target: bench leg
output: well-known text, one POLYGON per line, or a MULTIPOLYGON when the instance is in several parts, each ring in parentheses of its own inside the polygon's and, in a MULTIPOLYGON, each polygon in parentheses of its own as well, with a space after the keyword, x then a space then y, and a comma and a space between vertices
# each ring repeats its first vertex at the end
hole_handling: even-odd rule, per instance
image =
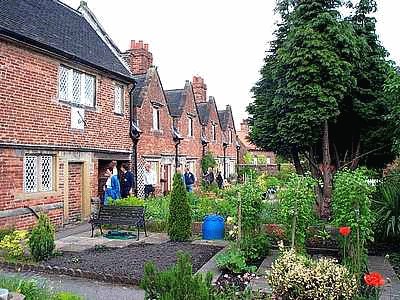
POLYGON ((137 226, 137 240, 139 240, 140 231, 139 230, 139 226, 137 226))
POLYGON ((92 222, 91 227, 91 236, 93 239, 94 235, 94 225, 92 222))
POLYGON ((145 237, 149 236, 147 235, 146 224, 145 220, 143 220, 143 221, 144 227, 145 237))
POLYGON ((101 235, 103 235, 103 231, 101 225, 99 225, 99 227, 101 235))

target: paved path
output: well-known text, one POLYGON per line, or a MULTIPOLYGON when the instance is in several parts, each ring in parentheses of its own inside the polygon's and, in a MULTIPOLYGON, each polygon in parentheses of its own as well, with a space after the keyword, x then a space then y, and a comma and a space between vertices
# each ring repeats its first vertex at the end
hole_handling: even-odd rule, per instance
POLYGON ((266 272, 270 270, 272 263, 276 258, 278 254, 278 251, 274 250, 272 250, 270 255, 265 258, 259 267, 256 272, 257 276, 250 281, 250 285, 253 291, 258 291, 269 294, 273 292, 272 291, 266 279, 266 272))
POLYGON ((87 300, 109 300, 113 299, 124 300, 140 300, 144 299, 144 291, 135 287, 128 287, 121 285, 111 284, 79 278, 75 278, 67 276, 59 275, 56 276, 47 274, 41 274, 30 272, 17 273, 6 271, 0 269, 0 274, 7 276, 15 276, 37 280, 38 282, 43 283, 50 288, 56 291, 66 291, 75 293, 82 296, 87 300))
POLYGON ((400 299, 400 281, 398 278, 389 262, 382 256, 368 256, 368 268, 371 273, 375 271, 381 273, 386 280, 385 281, 386 283, 383 289, 382 296, 379 298, 382 300, 396 300, 400 299))

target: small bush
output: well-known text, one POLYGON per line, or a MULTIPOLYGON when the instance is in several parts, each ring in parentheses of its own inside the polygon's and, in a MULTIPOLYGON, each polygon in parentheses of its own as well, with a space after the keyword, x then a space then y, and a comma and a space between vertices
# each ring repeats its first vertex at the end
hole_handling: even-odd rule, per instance
POLYGON ((52 225, 48 216, 42 213, 39 218, 39 222, 33 229, 30 235, 28 243, 30 248, 31 254, 36 261, 44 260, 50 257, 53 253, 55 247, 54 236, 54 226, 52 225))
POLYGON ((268 236, 265 234, 259 234, 253 237, 247 237, 242 239, 239 244, 239 247, 244 256, 247 263, 256 261, 266 256, 270 253, 270 242, 268 236))
POLYGON ((184 241, 188 240, 191 236, 192 228, 191 212, 191 208, 189 204, 186 190, 183 183, 182 174, 176 173, 173 180, 173 187, 171 195, 171 200, 169 210, 168 228, 168 232, 169 236, 172 241, 184 241))
POLYGON ((346 267, 339 265, 335 260, 323 258, 316 261, 303 255, 296 254, 295 250, 292 249, 287 251, 283 251, 278 259, 272 264, 271 271, 267 278, 268 282, 272 288, 273 294, 284 299, 289 299, 306 300, 310 299, 319 300, 333 299, 350 300, 355 299, 358 290, 358 286, 356 276, 349 272, 346 267))
POLYGON ((2 250, 5 252, 5 256, 9 258, 19 258, 23 256, 24 254, 24 248, 25 250, 24 243, 25 240, 28 236, 28 232, 24 230, 16 230, 11 233, 3 237, 3 238, 0 243, 0 250, 2 250))
POLYGON ((177 264, 174 266, 162 272, 158 272, 153 262, 147 262, 145 265, 143 278, 139 286, 145 290, 145 299, 181 300, 212 300, 217 299, 214 293, 211 283, 212 276, 209 272, 204 278, 202 275, 192 275, 192 266, 189 255, 179 252, 178 257, 177 264))
POLYGON ((247 265, 245 256, 243 252, 235 245, 231 245, 229 249, 218 255, 216 259, 217 265, 219 269, 224 269, 236 274, 247 272, 254 272, 256 267, 249 266, 247 265))
POLYGON ((15 229, 11 228, 2 228, 4 229, 0 229, 0 241, 7 235, 9 235, 13 233, 15 229))
POLYGON ((52 300, 83 300, 83 297, 81 297, 77 295, 67 292, 60 292, 55 295, 54 296, 52 300))
POLYGON ((45 287, 40 285, 34 280, 26 280, 15 277, 10 277, 0 276, 0 287, 8 290, 11 292, 15 292, 23 294, 25 296, 25 300, 51 300, 52 296, 50 292, 45 287))
POLYGON ((123 198, 124 199, 109 200, 108 205, 121 206, 144 206, 144 200, 133 196, 129 196, 131 197, 123 198))

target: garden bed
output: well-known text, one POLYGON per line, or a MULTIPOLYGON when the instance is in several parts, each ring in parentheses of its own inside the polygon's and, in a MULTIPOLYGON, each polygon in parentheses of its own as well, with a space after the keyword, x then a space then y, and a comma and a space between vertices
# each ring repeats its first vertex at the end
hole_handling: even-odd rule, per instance
POLYGON ((69 252, 64 252, 63 255, 55 257, 45 263, 53 267, 79 269, 83 272, 95 273, 99 275, 98 279, 107 278, 124 278, 124 283, 128 283, 137 284, 143 275, 144 264, 148 261, 153 261, 160 270, 166 269, 176 263, 178 251, 183 251, 189 253, 192 259, 193 267, 193 272, 197 271, 204 264, 222 248, 206 245, 196 245, 189 243, 179 243, 170 242, 162 244, 137 244, 122 248, 110 248, 98 247, 77 253, 69 252))

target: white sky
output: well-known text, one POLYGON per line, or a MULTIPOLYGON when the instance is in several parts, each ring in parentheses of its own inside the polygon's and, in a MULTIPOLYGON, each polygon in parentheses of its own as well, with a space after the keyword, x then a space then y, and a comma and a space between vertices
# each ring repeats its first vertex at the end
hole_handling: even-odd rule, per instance
MULTIPOLYGON (((215 96, 219 109, 231 104, 237 129, 241 121, 246 115, 245 108, 251 100, 250 90, 259 77, 259 71, 263 63, 264 53, 275 29, 274 0, 170 0, 113 0, 87 0, 88 6, 94 13, 106 31, 123 52, 128 48, 131 40, 142 40, 148 44, 153 56, 153 64, 157 66, 165 89, 183 88, 185 80, 192 80, 193 75, 203 76, 208 87, 208 95, 215 96)), ((378 0, 377 29, 382 43, 389 51, 393 60, 400 64, 399 22, 400 0, 378 0)), ((79 0, 61 0, 75 9, 79 6, 79 0)))

